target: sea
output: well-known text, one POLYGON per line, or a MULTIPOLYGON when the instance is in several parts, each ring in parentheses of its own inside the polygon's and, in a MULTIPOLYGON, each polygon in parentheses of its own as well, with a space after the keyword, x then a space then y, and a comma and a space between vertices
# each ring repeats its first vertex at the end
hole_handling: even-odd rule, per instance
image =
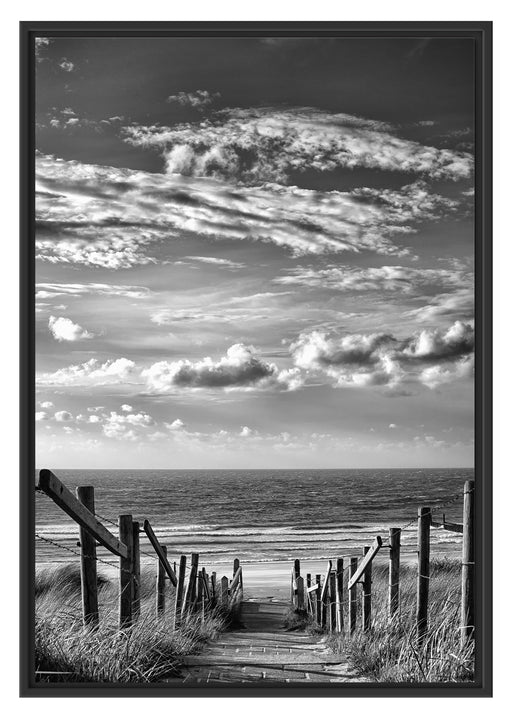
MULTIPOLYGON (((148 519, 161 543, 167 546, 169 559, 179 560, 181 554, 199 553, 201 565, 224 565, 237 557, 244 563, 288 562, 296 559, 317 560, 357 554, 379 534, 385 542, 390 527, 402 527, 402 555, 416 552, 416 518, 419 505, 434 508, 433 519, 441 522, 444 511, 447 521, 460 522, 462 518, 462 495, 464 482, 475 477, 471 469, 188 470, 61 470, 54 472, 73 493, 77 485, 94 485, 96 513, 115 535, 118 515, 127 513, 140 522, 148 519)), ((36 497, 36 562, 61 562, 78 561, 78 526, 44 494, 37 492, 36 497)), ((431 543, 438 555, 451 554, 459 550, 462 535, 432 528, 431 543)), ((143 533, 141 540, 142 562, 149 561, 151 547, 143 533)), ((117 559, 100 547, 99 556, 108 561, 117 559)))

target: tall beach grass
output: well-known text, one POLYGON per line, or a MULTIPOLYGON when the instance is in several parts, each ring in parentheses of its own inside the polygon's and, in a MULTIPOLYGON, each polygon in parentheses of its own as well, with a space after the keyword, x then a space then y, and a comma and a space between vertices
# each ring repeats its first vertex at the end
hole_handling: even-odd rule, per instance
POLYGON ((461 594, 460 561, 442 558, 431 562, 431 571, 428 631, 422 642, 418 642, 415 624, 416 592, 416 567, 404 566, 401 570, 400 597, 400 610, 393 618, 388 615, 387 592, 387 568, 381 565, 374 568, 372 592, 372 627, 367 633, 360 630, 362 617, 358 617, 358 629, 350 638, 346 633, 329 635, 328 644, 335 652, 346 653, 352 665, 370 680, 382 682, 416 683, 451 682, 472 682, 474 674, 474 642, 469 640, 461 650, 461 633, 460 598, 461 594))
POLYGON ((117 609, 118 583, 102 575, 98 577, 100 621, 97 629, 83 626, 81 615, 80 576, 78 566, 69 564, 58 567, 40 570, 36 576, 36 616, 35 637, 36 679, 45 682, 101 682, 116 683, 135 682, 144 683, 158 681, 179 673, 180 657, 198 651, 202 644, 224 629, 230 618, 220 610, 212 610, 206 616, 202 623, 198 614, 188 618, 178 630, 174 631, 174 592, 167 588, 167 611, 163 617, 156 617, 155 605, 154 573, 147 570, 141 574, 141 616, 129 629, 119 630, 117 609))

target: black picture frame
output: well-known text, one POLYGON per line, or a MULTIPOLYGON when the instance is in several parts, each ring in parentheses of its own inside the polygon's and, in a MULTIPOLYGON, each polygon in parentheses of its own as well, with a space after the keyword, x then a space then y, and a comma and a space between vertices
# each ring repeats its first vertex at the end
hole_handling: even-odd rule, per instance
POLYGON ((20 696, 25 697, 110 697, 235 696, 424 697, 492 697, 492 553, 491 515, 492 495, 492 291, 492 22, 91 22, 20 22, 20 162, 21 172, 20 195, 20 358, 20 408, 20 559, 20 696), (144 37, 170 36, 189 37, 312 36, 387 37, 470 37, 475 41, 475 103, 476 127, 475 218, 476 365, 475 376, 476 583, 476 646, 475 681, 468 684, 392 684, 373 683, 321 686, 238 687, 216 686, 169 688, 160 685, 38 684, 34 682, 34 580, 35 550, 34 543, 35 503, 34 497, 35 451, 34 409, 35 405, 35 330, 34 313, 35 291, 34 226, 35 206, 34 177, 35 137, 34 104, 35 74, 34 36, 42 33, 47 36, 83 37, 87 36, 144 37))

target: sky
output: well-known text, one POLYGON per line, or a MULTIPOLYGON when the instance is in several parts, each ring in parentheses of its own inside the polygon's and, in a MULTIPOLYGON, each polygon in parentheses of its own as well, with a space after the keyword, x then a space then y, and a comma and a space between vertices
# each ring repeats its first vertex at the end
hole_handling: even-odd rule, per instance
POLYGON ((36 387, 37 465, 58 468, 242 468, 473 467, 474 235, 473 207, 474 115, 473 41, 468 39, 263 38, 37 38, 36 43, 36 387))

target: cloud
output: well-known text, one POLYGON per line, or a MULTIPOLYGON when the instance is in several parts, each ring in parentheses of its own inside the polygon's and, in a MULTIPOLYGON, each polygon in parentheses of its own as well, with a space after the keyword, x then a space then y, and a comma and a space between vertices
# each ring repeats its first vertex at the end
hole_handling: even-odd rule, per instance
POLYGON ((121 404, 121 410, 125 412, 132 412, 133 409, 132 406, 131 406, 127 404, 123 404, 122 406, 121 404))
POLYGON ((254 435, 254 430, 253 430, 247 426, 243 426, 240 432, 240 436, 244 438, 250 437, 250 436, 254 435))
POLYGON ((146 253, 148 245, 168 244, 177 232, 190 232, 214 239, 269 242, 288 249, 296 256, 348 251, 357 252, 364 250, 400 256, 408 253, 408 249, 395 244, 394 238, 414 233, 416 224, 439 220, 457 208, 458 202, 429 192, 424 183, 419 181, 396 190, 375 190, 363 188, 349 192, 323 192, 271 184, 247 188, 208 178, 188 178, 181 175, 166 175, 59 160, 48 156, 37 156, 37 258, 50 263, 78 264, 115 269, 127 268, 156 261, 146 253))
POLYGON ((97 283, 74 284, 70 283, 36 283, 36 299, 49 299, 61 296, 81 297, 88 295, 111 296, 118 296, 136 299, 146 298, 151 294, 149 289, 145 287, 124 285, 113 285, 97 283))
POLYGON ((126 140, 132 144, 160 148, 166 157, 170 171, 202 176, 212 175, 236 178, 250 184, 261 182, 287 182, 291 172, 313 170, 326 172, 341 167, 348 168, 361 167, 415 174, 422 177, 454 180, 467 179, 472 175, 473 159, 469 153, 437 148, 401 138, 393 127, 386 123, 341 113, 331 113, 309 107, 300 107, 284 109, 269 107, 228 109, 218 112, 214 121, 208 120, 197 123, 187 123, 172 127, 132 125, 123 129, 126 140))
POLYGON ((405 312, 403 316, 410 317, 420 323, 429 323, 444 318, 451 318, 460 317, 466 320, 472 319, 474 313, 474 288, 472 282, 470 287, 464 288, 448 293, 442 293, 435 296, 425 305, 419 308, 405 312))
POLYGON ((49 417, 49 416, 46 412, 42 411, 40 411, 35 413, 35 422, 47 420, 49 417))
POLYGON ((275 278, 274 282, 285 285, 297 285, 340 291, 372 291, 403 292, 410 294, 419 287, 430 285, 456 288, 466 284, 473 284, 473 275, 461 269, 432 269, 400 266, 358 267, 337 264, 324 267, 296 267, 288 271, 288 274, 275 278))
POLYGON ((185 424, 181 419, 177 418, 171 423, 165 423, 165 425, 169 430, 174 431, 180 431, 184 429, 185 429, 186 425, 185 424))
POLYGON ((206 90, 197 90, 192 92, 186 93, 182 91, 175 95, 171 95, 167 99, 168 104, 178 104, 182 106, 195 108, 198 109, 202 109, 214 103, 216 99, 220 98, 220 93, 218 92, 211 93, 206 90))
POLYGON ((75 64, 65 58, 62 58, 60 62, 58 64, 60 68, 66 72, 72 72, 75 68, 75 64))
POLYGON ((132 382, 136 379, 135 374, 135 363, 125 358, 112 359, 102 363, 94 357, 80 365, 72 365, 58 370, 52 373, 42 373, 37 378, 37 384, 41 386, 82 386, 86 387, 93 386, 113 385, 132 382))
POLYGON ((127 414, 121 415, 115 412, 111 412, 103 425, 102 431, 107 437, 120 440, 136 441, 137 435, 133 428, 146 428, 154 425, 155 421, 150 415, 144 412, 140 412, 136 414, 127 414))
POLYGON ((70 412, 66 411, 57 411, 54 416, 56 421, 59 422, 68 422, 73 420, 73 416, 70 412))
POLYGON ((50 408, 54 406, 53 402, 49 401, 44 401, 39 403, 40 407, 46 409, 46 408, 50 408))
POLYGON ((394 423, 390 423, 389 426, 390 429, 396 429, 397 427, 398 426, 394 423))
POLYGON ((55 317, 52 315, 49 319, 48 326, 53 337, 58 341, 68 341, 73 342, 82 339, 88 339, 94 337, 94 335, 72 321, 71 319, 62 317, 55 317))
POLYGON ((211 264, 225 267, 229 269, 240 269, 246 266, 244 263, 235 262, 227 259, 214 257, 194 256, 187 256, 183 259, 202 263, 207 264, 211 264))
POLYGON ((208 357, 198 361, 182 360, 171 362, 164 361, 158 362, 140 373, 146 381, 148 390, 155 393, 165 393, 177 388, 195 389, 199 388, 216 389, 271 389, 286 390, 298 388, 300 382, 299 373, 295 370, 279 370, 275 364, 266 362, 255 355, 255 348, 242 344, 234 344, 227 350, 226 355, 215 361, 208 357))
POLYGON ((380 386, 396 391, 408 384, 418 383, 433 388, 442 383, 471 376, 473 364, 474 332, 472 324, 458 321, 443 332, 438 329, 423 330, 411 337, 401 340, 388 333, 358 334, 349 334, 342 336, 328 336, 326 332, 317 331, 302 333, 290 347, 296 366, 307 372, 324 374, 333 379, 338 387, 359 387, 380 386))

